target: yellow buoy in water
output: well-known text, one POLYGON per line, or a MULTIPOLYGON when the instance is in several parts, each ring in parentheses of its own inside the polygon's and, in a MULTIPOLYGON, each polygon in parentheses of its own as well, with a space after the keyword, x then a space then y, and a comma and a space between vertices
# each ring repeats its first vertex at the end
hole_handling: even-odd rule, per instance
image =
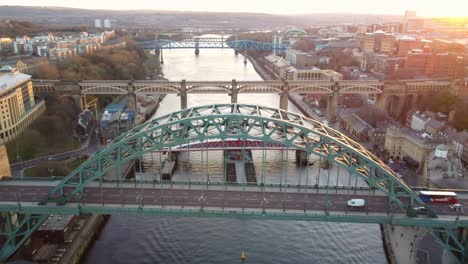
POLYGON ((246 260, 247 258, 247 257, 244 251, 242 251, 240 258, 242 262, 246 260))

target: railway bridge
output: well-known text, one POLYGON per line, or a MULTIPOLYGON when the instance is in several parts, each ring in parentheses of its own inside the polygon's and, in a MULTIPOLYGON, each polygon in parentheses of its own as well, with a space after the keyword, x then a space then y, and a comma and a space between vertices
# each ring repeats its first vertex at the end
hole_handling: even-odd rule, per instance
POLYGON ((338 98, 343 95, 358 94, 373 98, 375 106, 379 111, 400 113, 405 104, 412 104, 421 96, 444 90, 448 90, 456 93, 457 87, 455 81, 446 79, 437 79, 413 81, 360 81, 350 80, 332 81, 322 80, 300 81, 285 80, 271 81, 189 81, 185 80, 179 81, 137 80, 90 80, 77 82, 53 80, 37 80, 32 81, 35 95, 59 95, 63 94, 80 96, 82 108, 86 105, 86 96, 107 94, 130 95, 135 103, 137 95, 162 94, 176 94, 180 96, 180 109, 187 109, 187 94, 228 94, 231 98, 231 103, 238 103, 238 94, 276 94, 280 95, 279 107, 286 111, 288 107, 288 99, 290 94, 315 94, 327 96, 327 114, 330 120, 335 120, 337 113, 338 98))

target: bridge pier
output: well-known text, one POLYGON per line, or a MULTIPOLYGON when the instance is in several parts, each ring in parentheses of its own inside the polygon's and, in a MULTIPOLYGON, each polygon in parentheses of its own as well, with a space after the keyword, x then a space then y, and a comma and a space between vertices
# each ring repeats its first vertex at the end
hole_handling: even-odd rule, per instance
POLYGON ((238 94, 237 83, 235 79, 232 80, 231 99, 231 103, 233 104, 237 104, 238 102, 238 94))
POLYGON ((280 96, 280 106, 279 108, 283 110, 288 110, 289 92, 289 87, 287 82, 285 81, 282 87, 282 92, 280 96))
POLYGON ((308 153, 306 151, 300 150, 296 150, 296 165, 301 165, 303 166, 307 165, 308 161, 308 153))
POLYGON ((87 102, 86 95, 81 95, 80 98, 80 105, 81 111, 85 110, 86 108, 87 102))
POLYGON ((132 81, 128 82, 128 103, 127 105, 131 108, 134 113, 134 118, 133 123, 136 127, 138 119, 138 109, 137 96, 135 93, 135 88, 132 81))
POLYGON ((332 122, 336 121, 337 109, 338 95, 334 93, 331 94, 330 93, 327 99, 327 115, 330 121, 332 122))
POLYGON ((134 116, 133 124, 136 126, 138 122, 138 109, 137 100, 137 96, 134 92, 130 92, 132 93, 129 93, 130 101, 133 106, 134 116))
POLYGON ((333 122, 336 121, 337 110, 339 91, 339 86, 338 82, 336 82, 333 88, 333 92, 331 93, 327 99, 327 115, 329 119, 329 121, 333 122))
POLYGON ((195 41, 195 55, 199 55, 200 51, 199 46, 199 41, 197 38, 195 41))
POLYGON ((374 103, 374 107, 380 112, 384 113, 386 110, 387 100, 387 96, 383 94, 376 94, 375 97, 374 103))
POLYGON ((181 90, 180 95, 181 105, 181 109, 186 109, 187 107, 187 95, 186 80, 182 80, 181 83, 181 90))
POLYGON ((244 61, 243 62, 246 66, 247 62, 247 57, 248 53, 247 55, 247 49, 245 49, 244 52, 244 61))

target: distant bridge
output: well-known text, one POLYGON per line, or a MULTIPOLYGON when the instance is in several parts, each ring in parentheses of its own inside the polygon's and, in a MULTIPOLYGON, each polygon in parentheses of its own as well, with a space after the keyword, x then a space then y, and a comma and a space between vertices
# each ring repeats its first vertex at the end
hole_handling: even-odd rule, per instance
POLYGON ((289 48, 289 44, 278 43, 274 43, 262 42, 251 40, 233 40, 227 41, 223 38, 214 38, 194 37, 189 38, 171 40, 167 39, 157 39, 149 41, 142 41, 138 43, 145 49, 155 49, 159 50, 164 49, 209 49, 230 48, 243 51, 246 50, 259 50, 263 51, 272 50, 286 50, 289 48))

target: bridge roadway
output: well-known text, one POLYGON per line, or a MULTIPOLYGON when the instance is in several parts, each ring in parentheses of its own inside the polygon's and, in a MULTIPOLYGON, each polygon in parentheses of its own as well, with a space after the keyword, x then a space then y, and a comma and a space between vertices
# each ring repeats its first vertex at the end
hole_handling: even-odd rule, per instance
MULTIPOLYGON (((286 188, 272 187, 265 187, 264 193, 261 186, 249 186, 195 185, 147 184, 123 183, 120 187, 116 187, 116 183, 103 183, 103 188, 96 182, 85 188, 84 195, 74 197, 69 203, 80 203, 90 205, 98 205, 117 206, 126 205, 163 206, 175 208, 179 207, 191 207, 222 208, 226 210, 243 208, 248 209, 256 209, 292 211, 321 211, 353 213, 364 213, 368 214, 383 213, 404 214, 399 208, 395 207, 389 211, 388 204, 388 197, 380 191, 370 192, 366 190, 327 189, 319 189, 290 187, 286 188), (362 198, 366 200, 366 206, 360 208, 347 206, 347 201, 353 198, 362 198), (267 203, 263 202, 265 197, 267 203)), ((38 203, 53 187, 55 182, 39 182, 35 183, 27 182, 6 181, 0 184, 0 200, 3 204, 11 202, 32 203, 38 203)), ((468 216, 468 211, 457 213, 449 209, 447 204, 429 204, 437 215, 468 216)), ((468 204, 468 197, 460 197, 459 201, 463 204, 468 204)), ((70 191, 72 188, 65 188, 65 192, 70 191)))

